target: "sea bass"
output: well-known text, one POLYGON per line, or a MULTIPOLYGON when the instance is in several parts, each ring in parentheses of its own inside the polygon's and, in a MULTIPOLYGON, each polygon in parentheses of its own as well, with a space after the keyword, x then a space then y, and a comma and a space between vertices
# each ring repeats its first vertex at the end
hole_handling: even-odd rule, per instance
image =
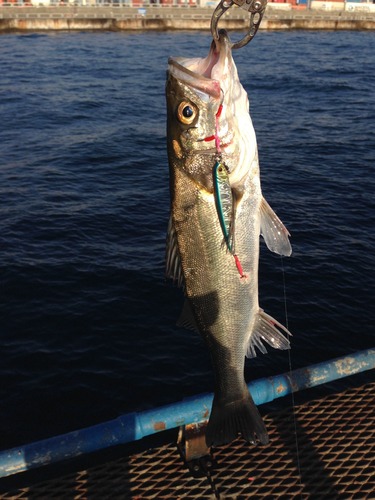
POLYGON ((244 380, 244 358, 256 356, 255 346, 265 354, 265 342, 278 349, 289 349, 289 342, 278 329, 290 334, 287 329, 260 309, 258 302, 258 281, 259 235, 262 234, 269 249, 281 255, 291 255, 289 233, 262 196, 260 181, 256 137, 250 116, 247 95, 240 82, 232 56, 230 41, 225 31, 221 30, 219 52, 213 42, 208 55, 205 59, 169 57, 166 88, 167 108, 167 141, 170 171, 170 185, 171 207, 167 239, 166 275, 176 280, 184 289, 186 299, 178 325, 198 331, 209 348, 215 373, 216 386, 212 409, 206 432, 206 444, 216 446, 232 442, 240 434, 249 442, 256 444, 256 436, 262 444, 268 444, 268 434, 262 419, 244 380))

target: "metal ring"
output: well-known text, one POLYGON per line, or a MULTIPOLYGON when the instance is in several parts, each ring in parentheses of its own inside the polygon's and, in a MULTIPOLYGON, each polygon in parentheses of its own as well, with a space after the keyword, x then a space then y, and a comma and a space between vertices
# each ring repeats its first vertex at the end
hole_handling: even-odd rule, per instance
POLYGON ((221 0, 214 12, 211 19, 211 32, 214 40, 216 44, 216 50, 218 53, 220 49, 220 45, 218 29, 218 22, 220 18, 234 3, 232 0, 221 0))
MULTIPOLYGON (((265 10, 267 4, 267 0, 253 0, 246 3, 251 5, 245 7, 245 10, 251 11, 250 23, 249 28, 245 36, 242 40, 231 44, 231 48, 232 50, 240 48, 248 44, 254 37, 257 32, 265 10)), ((233 5, 238 3, 245 4, 240 0, 221 0, 214 12, 211 19, 211 32, 216 45, 216 51, 218 52, 220 48, 220 43, 218 29, 218 23, 221 16, 233 5)))

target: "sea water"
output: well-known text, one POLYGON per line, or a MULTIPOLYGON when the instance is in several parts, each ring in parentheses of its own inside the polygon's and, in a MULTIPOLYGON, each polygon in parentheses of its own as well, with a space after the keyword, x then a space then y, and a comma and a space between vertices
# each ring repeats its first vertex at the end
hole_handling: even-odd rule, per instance
MULTIPOLYGON (((165 73, 169 56, 206 57, 211 41, 210 34, 193 32, 112 33, 83 33, 9 34, 0 36, 0 279, 1 287, 0 330, 1 450, 99 423, 133 411, 141 411, 171 403, 196 394, 214 390, 214 376, 209 354, 199 334, 175 327, 183 302, 183 292, 164 277, 165 241, 169 212, 168 166, 166 144, 165 73)), ((299 32, 259 32, 250 44, 234 53, 239 75, 249 97, 251 113, 258 141, 263 194, 291 233, 292 257, 280 259, 261 242, 259 279, 260 307, 290 328, 292 352, 269 350, 268 354, 246 362, 246 381, 273 375, 374 347, 375 300, 375 141, 374 32, 299 32)), ((344 381, 334 387, 338 390, 353 382, 344 381)), ((370 373, 362 376, 361 383, 374 376, 370 373)), ((324 395, 325 387, 311 394, 324 395)))

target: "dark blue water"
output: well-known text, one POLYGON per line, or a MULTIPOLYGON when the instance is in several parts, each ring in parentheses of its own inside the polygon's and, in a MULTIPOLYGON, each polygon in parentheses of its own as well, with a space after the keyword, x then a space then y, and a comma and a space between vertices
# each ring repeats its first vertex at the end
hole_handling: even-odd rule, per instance
MULTIPOLYGON (((126 413, 164 405, 214 388, 214 378, 208 353, 198 334, 174 326, 183 302, 182 292, 164 279, 164 250, 169 208, 168 171, 165 135, 165 73, 168 55, 206 56, 210 42, 209 33, 77 33, 9 35, 0 36, 0 145, 0 253, 1 305, 0 332, 1 450, 105 421, 126 413)), ((289 328, 293 332, 291 358, 293 369, 375 346, 374 330, 375 318, 375 178, 375 88, 373 84, 375 34, 356 32, 260 32, 249 46, 234 53, 241 79, 249 95, 252 117, 258 138, 263 194, 292 234, 293 256, 282 260, 261 245, 260 280, 260 304, 268 312, 285 323, 285 293, 289 328)), ((247 363, 245 372, 248 380, 288 371, 288 353, 273 351, 247 363)))

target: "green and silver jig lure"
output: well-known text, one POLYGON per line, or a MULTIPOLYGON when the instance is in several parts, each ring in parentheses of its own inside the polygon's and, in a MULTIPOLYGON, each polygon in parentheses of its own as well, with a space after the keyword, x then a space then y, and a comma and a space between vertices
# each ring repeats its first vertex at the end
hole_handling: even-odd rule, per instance
POLYGON ((235 209, 235 201, 234 194, 230 186, 228 169, 227 169, 226 165, 219 160, 217 160, 214 167, 214 189, 216 205, 221 226, 224 236, 224 240, 230 252, 234 255, 234 231, 235 209))

